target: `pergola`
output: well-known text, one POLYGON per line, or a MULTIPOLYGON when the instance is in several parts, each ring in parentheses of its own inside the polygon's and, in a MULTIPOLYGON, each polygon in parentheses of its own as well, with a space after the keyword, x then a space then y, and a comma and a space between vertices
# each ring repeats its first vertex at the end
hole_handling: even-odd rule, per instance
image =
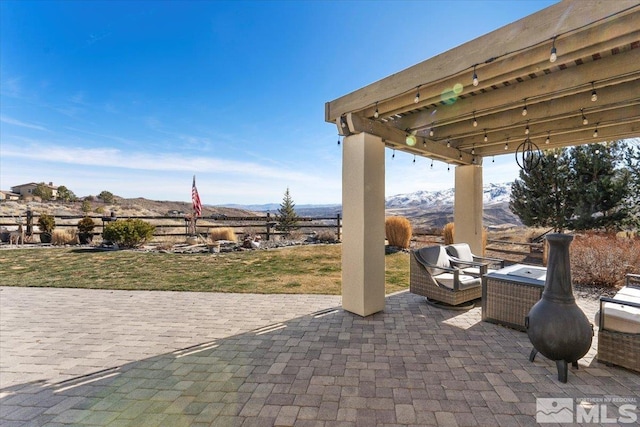
POLYGON ((343 308, 365 317, 384 308, 384 182, 384 151, 386 147, 446 162, 455 166, 455 201, 454 206, 455 240, 469 243, 476 254, 481 251, 482 223, 482 160, 489 156, 512 154, 524 164, 531 150, 546 149, 635 137, 640 136, 640 2, 636 0, 566 0, 325 104, 325 120, 336 125, 343 140, 343 308))

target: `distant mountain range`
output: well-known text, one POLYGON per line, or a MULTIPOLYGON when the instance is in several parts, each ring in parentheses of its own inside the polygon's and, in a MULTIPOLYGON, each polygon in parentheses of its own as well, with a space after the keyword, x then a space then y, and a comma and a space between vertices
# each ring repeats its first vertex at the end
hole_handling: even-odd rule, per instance
MULTIPOLYGON (((455 189, 436 191, 419 191, 412 193, 394 195, 386 198, 385 205, 388 216, 395 215, 405 216, 411 220, 414 226, 423 228, 440 227, 453 220, 453 210, 455 189)), ((484 224, 488 226, 517 226, 522 225, 518 218, 509 209, 509 204, 511 193, 511 183, 487 184, 483 189, 484 224)), ((333 217, 340 213, 343 207, 339 204, 313 205, 295 205, 296 212, 301 216, 333 217)), ((276 213, 281 205, 274 203, 257 205, 239 205, 235 204, 223 205, 223 207, 247 210, 257 212, 267 212, 276 213)))

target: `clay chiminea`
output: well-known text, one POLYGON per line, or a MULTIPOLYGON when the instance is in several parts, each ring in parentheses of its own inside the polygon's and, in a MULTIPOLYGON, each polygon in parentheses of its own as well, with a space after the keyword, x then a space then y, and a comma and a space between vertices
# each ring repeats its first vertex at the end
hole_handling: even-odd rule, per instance
POLYGON ((529 359, 533 362, 537 352, 556 362, 558 373, 558 380, 567 383, 568 362, 577 368, 577 361, 585 355, 590 349, 593 335, 593 329, 586 316, 577 305, 573 294, 570 269, 569 246, 573 239, 571 235, 557 233, 546 236, 550 248, 545 287, 541 298, 531 309, 525 319, 525 324, 528 336, 534 348, 531 353, 529 359))

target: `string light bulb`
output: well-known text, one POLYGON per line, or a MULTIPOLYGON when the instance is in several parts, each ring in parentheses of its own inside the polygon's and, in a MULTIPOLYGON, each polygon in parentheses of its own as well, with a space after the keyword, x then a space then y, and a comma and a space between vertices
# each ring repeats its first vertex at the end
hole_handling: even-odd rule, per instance
POLYGON ((530 131, 529 125, 527 123, 525 130, 525 135, 529 135, 530 131))
POLYGON ((474 155, 475 155, 475 143, 472 147, 471 154, 474 155))
POLYGON ((524 106, 522 112, 522 116, 526 116, 528 113, 526 101, 526 98, 524 101, 524 106))
POLYGON ((599 123, 595 125, 597 126, 596 127, 594 131, 593 135, 594 139, 596 137, 598 137, 598 127, 599 123))
POLYGON ((476 68, 477 64, 475 64, 473 70, 473 74, 472 83, 474 87, 477 87, 479 83, 478 77, 476 72, 476 68))
POLYGON ((495 154, 492 158, 492 163, 495 163, 495 154))
POLYGON ((583 109, 579 110, 581 111, 582 117, 582 124, 584 125, 588 125, 588 120, 583 111, 583 109))
POLYGON ((337 145, 340 146, 341 145, 340 136, 338 136, 337 145))
POLYGON ((448 163, 447 167, 447 171, 450 171, 450 166, 448 163))
POLYGON ((415 164, 416 162, 416 156, 414 153, 413 163, 415 164))
POLYGON ((504 147, 504 150, 508 150, 509 148, 508 141, 508 137, 504 147))
POLYGON ((552 48, 550 54, 550 62, 552 63, 556 62, 557 58, 557 50, 555 46, 555 43, 556 37, 553 37, 552 48))
POLYGON ((451 146, 451 144, 449 140, 447 140, 447 148, 450 148, 451 146))
POLYGON ((423 139, 423 147, 427 148, 426 147, 427 145, 426 140, 427 139, 423 139))
POLYGON ((420 97, 419 86, 418 86, 417 90, 418 89, 414 99, 414 103, 416 103, 416 104, 420 101, 420 97))
POLYGON ((434 131, 433 127, 431 127, 429 132, 429 136, 432 137, 434 136, 434 131))
POLYGON ((463 158, 462 152, 459 150, 459 160, 462 160, 463 158))
POLYGON ((476 120, 475 114, 475 110, 473 113, 473 127, 477 127, 478 125, 477 118, 476 120))
POLYGON ((592 102, 596 102, 598 98, 594 83, 593 81, 592 83, 592 87, 591 100, 592 102))
POLYGON ((488 142, 488 137, 486 129, 485 128, 484 137, 484 142, 488 142))
POLYGON ((432 170, 434 165, 434 161, 432 158, 431 161, 430 167, 432 170))
POLYGON ((374 118, 378 118, 379 117, 378 102, 377 100, 375 104, 376 108, 374 114, 374 118))
POLYGON ((545 143, 545 144, 549 144, 550 142, 550 132, 549 130, 546 138, 545 143))
POLYGON ((396 158, 395 157, 395 150, 394 148, 392 155, 392 159, 396 158))

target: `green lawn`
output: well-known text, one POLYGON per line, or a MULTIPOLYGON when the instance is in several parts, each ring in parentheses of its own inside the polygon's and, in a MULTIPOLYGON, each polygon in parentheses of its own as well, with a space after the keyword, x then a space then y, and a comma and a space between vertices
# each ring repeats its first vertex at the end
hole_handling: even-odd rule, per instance
MULTIPOLYGON (((214 254, 180 254, 133 251, 101 251, 69 248, 17 249, 0 251, 1 286, 9 286, 93 288, 108 289, 142 290, 200 291, 254 293, 341 294, 341 245, 307 245, 274 250, 262 250, 214 254)), ((386 293, 408 289, 409 257, 407 253, 386 254, 386 293)))

